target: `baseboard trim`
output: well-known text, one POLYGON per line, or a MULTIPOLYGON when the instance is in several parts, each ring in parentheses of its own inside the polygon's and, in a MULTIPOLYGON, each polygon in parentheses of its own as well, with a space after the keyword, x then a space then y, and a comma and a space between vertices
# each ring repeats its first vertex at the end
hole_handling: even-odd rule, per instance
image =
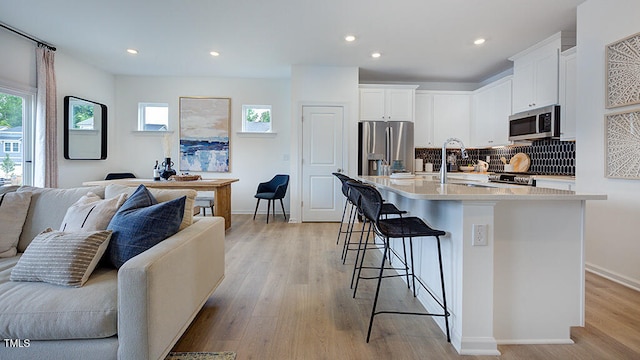
POLYGON ((496 341, 498 345, 555 345, 570 344, 574 344, 574 340, 570 339, 521 339, 515 340, 501 339, 497 339, 496 341))
POLYGON ((585 263, 585 270, 600 276, 627 287, 640 292, 640 280, 632 279, 628 277, 609 270, 605 269, 601 267, 590 263, 585 263))

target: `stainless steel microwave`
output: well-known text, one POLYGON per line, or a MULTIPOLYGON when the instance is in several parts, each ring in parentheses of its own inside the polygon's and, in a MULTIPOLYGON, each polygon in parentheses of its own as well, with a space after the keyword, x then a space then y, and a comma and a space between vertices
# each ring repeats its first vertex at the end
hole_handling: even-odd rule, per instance
POLYGON ((547 138, 560 138, 560 105, 552 105, 515 114, 509 117, 509 141, 528 140, 533 140, 547 138))

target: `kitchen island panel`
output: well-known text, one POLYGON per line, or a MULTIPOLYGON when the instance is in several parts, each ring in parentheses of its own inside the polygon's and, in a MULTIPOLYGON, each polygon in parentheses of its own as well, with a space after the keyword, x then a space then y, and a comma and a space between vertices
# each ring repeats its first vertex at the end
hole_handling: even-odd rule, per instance
POLYGON ((494 243, 494 309, 495 313, 494 334, 498 344, 568 344, 573 343, 570 337, 570 327, 575 326, 584 326, 584 258, 583 237, 584 201, 548 201, 544 202, 501 202, 496 207, 496 220, 494 243))
MULTIPOLYGON (((432 227, 446 231, 447 235, 441 238, 448 306, 451 313, 450 319, 452 344, 461 355, 499 355, 497 344, 548 344, 571 343, 570 327, 584 324, 584 295, 583 240, 584 198, 563 196, 558 200, 532 201, 510 199, 502 201, 490 200, 423 200, 405 196, 403 192, 379 185, 383 197, 401 208, 409 211, 409 215, 420 217, 432 227), (473 224, 487 224, 487 246, 472 246, 473 224)), ((437 266, 437 249, 432 238, 414 239, 415 267, 417 275, 437 297, 441 294, 437 266)), ((428 310, 436 312, 439 308, 426 292, 419 290, 418 297, 428 310)), ((402 251, 401 242, 396 240, 391 244, 397 252, 402 251)), ((434 321, 444 330, 444 318, 434 317, 434 321)))

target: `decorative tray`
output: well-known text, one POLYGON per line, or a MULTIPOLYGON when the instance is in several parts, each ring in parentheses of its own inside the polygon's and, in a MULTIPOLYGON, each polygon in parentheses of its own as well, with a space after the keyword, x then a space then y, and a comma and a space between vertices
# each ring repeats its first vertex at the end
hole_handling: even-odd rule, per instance
POLYGON ((200 180, 202 176, 198 175, 192 175, 184 174, 182 175, 173 175, 169 178, 170 180, 179 181, 191 181, 200 180))

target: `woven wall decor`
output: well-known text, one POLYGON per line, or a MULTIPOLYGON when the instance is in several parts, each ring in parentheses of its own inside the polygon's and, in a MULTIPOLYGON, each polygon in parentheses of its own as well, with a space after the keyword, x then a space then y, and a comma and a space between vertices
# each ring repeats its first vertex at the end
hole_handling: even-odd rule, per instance
POLYGON ((606 177, 615 178, 640 179, 640 111, 632 111, 607 115, 606 116, 605 145, 606 149, 606 177))
POLYGON ((606 88, 607 108, 611 108, 640 103, 640 32, 626 38, 610 44, 606 48, 606 88))

